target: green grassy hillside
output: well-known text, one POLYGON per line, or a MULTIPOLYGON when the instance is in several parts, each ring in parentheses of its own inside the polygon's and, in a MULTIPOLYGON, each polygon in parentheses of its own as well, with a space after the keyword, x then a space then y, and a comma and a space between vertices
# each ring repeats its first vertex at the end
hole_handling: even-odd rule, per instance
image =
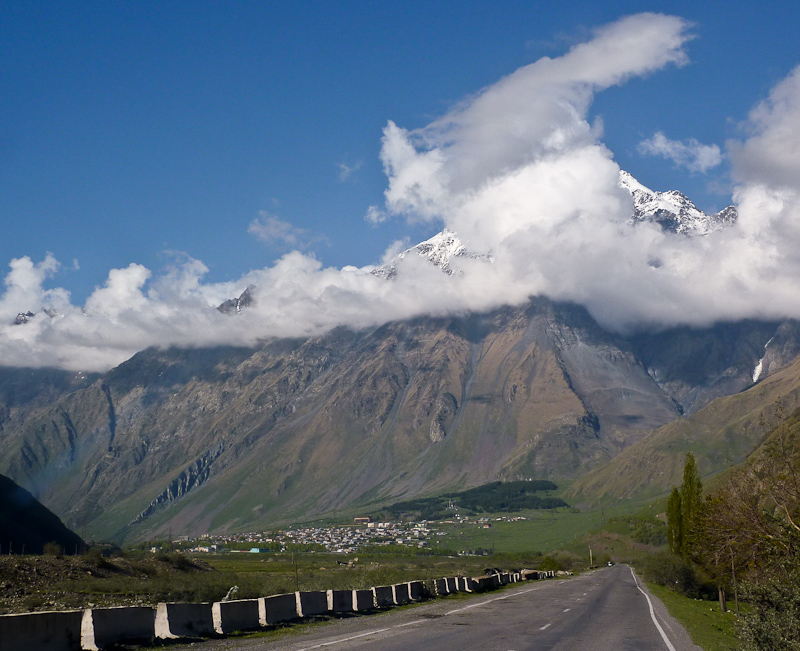
POLYGON ((742 393, 718 399, 693 415, 679 419, 658 429, 624 451, 608 463, 590 472, 570 486, 565 495, 566 501, 592 503, 621 499, 646 499, 665 494, 672 486, 680 485, 686 453, 691 452, 695 455, 700 474, 707 479, 743 461, 758 446, 765 435, 774 425, 775 404, 780 400, 787 413, 793 412, 800 404, 800 359, 742 393))

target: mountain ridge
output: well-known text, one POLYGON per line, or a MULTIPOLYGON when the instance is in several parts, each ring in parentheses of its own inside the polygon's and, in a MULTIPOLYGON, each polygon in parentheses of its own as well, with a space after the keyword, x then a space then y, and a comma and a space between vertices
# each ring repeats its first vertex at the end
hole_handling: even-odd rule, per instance
POLYGON ((797 325, 754 322, 706 329, 665 332, 629 339, 603 331, 583 307, 538 298, 526 305, 463 317, 414 319, 360 331, 339 328, 319 337, 271 340, 256 348, 147 349, 106 374, 67 385, 49 400, 17 401, 6 391, 0 454, 0 470, 23 485, 80 532, 94 538, 134 539, 180 531, 202 532, 262 527, 349 509, 359 509, 505 479, 579 479, 589 468, 602 466, 662 426, 726 393, 748 387, 769 339, 792 348, 797 325), (680 350, 704 351, 706 355, 677 355, 680 350), (716 355, 709 341, 722 341, 716 355))

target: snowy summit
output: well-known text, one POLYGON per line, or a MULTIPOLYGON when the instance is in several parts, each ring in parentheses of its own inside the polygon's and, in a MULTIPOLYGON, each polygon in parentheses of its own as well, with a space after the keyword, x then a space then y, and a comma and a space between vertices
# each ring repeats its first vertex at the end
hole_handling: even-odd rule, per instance
POLYGON ((729 206, 717 213, 710 215, 698 209, 692 201, 679 191, 658 192, 645 187, 626 171, 620 171, 620 187, 625 189, 632 195, 634 202, 634 212, 630 222, 634 224, 644 221, 650 221, 658 224, 666 231, 689 236, 704 236, 733 224, 737 218, 736 206, 729 206))

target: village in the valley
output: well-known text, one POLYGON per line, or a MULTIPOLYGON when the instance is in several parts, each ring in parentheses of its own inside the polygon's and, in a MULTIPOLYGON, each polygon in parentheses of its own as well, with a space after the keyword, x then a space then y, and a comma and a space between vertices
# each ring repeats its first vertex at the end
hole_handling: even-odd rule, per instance
MULTIPOLYGON (((296 550, 353 553, 368 546, 387 546, 398 545, 417 549, 434 547, 439 544, 441 538, 448 535, 445 527, 459 525, 491 529, 493 521, 511 521, 525 520, 525 516, 499 516, 501 517, 460 518, 433 522, 374 522, 368 517, 355 518, 353 524, 291 528, 270 532, 251 532, 222 535, 202 534, 196 537, 180 536, 172 542, 180 548, 190 552, 209 553, 223 552, 240 553, 264 553, 296 550)), ((154 546, 151 551, 159 551, 160 547, 154 546)))

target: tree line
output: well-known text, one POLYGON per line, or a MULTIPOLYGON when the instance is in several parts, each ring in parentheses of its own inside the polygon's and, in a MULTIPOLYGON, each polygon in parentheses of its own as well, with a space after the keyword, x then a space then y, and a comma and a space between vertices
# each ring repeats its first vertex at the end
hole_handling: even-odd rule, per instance
POLYGON ((800 410, 787 417, 779 400, 770 420, 761 419, 768 433, 759 447, 745 463, 731 470, 717 488, 705 496, 693 454, 687 454, 681 486, 673 488, 667 503, 668 545, 673 556, 686 564, 683 573, 688 582, 682 585, 710 584, 714 586, 722 610, 727 610, 727 600, 732 597, 738 612, 740 599, 750 605, 740 616, 740 634, 746 650, 800 650, 800 410))
POLYGON ((463 512, 486 513, 513 512, 536 509, 550 509, 568 506, 566 502, 557 497, 536 495, 537 492, 556 490, 558 486, 549 480, 534 480, 530 481, 493 482, 463 491, 448 493, 439 496, 398 502, 386 508, 386 511, 394 517, 412 516, 419 519, 432 520, 452 517, 454 511, 459 509, 463 512))

